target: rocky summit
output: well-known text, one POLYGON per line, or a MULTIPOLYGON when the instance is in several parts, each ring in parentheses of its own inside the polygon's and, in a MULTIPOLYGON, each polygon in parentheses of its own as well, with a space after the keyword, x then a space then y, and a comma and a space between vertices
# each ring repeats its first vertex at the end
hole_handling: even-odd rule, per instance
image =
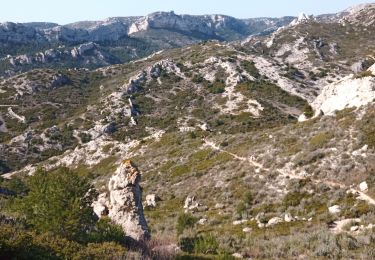
POLYGON ((296 17, 239 19, 224 15, 182 15, 171 12, 156 12, 145 16, 119 17, 61 25, 50 23, 1 23, 0 31, 0 259, 291 259, 373 259, 375 252, 375 92, 374 3, 353 6, 336 14, 313 15, 302 13, 296 17))

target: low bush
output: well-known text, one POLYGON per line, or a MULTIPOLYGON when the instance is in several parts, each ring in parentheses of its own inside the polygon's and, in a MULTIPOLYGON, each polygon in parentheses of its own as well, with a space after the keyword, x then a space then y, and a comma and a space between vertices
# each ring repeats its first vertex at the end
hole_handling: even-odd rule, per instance
POLYGON ((179 215, 178 219, 177 220, 177 227, 176 225, 177 234, 180 235, 184 232, 185 229, 194 227, 194 226, 197 221, 197 219, 190 214, 182 213, 184 214, 179 215))
POLYGON ((332 133, 324 132, 325 133, 320 133, 311 138, 309 143, 312 148, 315 149, 323 148, 334 136, 332 133))
POLYGON ((209 254, 214 255, 219 253, 219 244, 216 239, 215 237, 214 237, 210 234, 204 234, 204 235, 189 237, 181 237, 179 241, 179 245, 184 252, 199 254, 209 254))

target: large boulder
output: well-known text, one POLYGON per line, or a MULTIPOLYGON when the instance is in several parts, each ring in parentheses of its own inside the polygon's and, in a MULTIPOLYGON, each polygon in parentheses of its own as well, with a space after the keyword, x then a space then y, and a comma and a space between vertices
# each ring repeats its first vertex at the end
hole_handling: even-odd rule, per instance
POLYGON ((148 227, 143 213, 142 198, 142 192, 139 184, 141 177, 141 175, 137 168, 132 164, 130 160, 125 160, 118 168, 115 175, 111 177, 108 187, 110 207, 108 216, 116 223, 122 227, 126 235, 136 240, 142 240, 149 239, 150 236, 148 227))
POLYGON ((137 241, 146 240, 150 238, 150 235, 146 220, 143 213, 142 196, 141 188, 139 184, 141 177, 141 175, 137 168, 132 164, 130 160, 127 160, 122 162, 120 166, 117 169, 115 173, 110 179, 108 186, 108 193, 100 194, 97 201, 92 204, 95 213, 100 217, 107 216, 115 223, 121 226, 125 232, 126 236, 137 241))

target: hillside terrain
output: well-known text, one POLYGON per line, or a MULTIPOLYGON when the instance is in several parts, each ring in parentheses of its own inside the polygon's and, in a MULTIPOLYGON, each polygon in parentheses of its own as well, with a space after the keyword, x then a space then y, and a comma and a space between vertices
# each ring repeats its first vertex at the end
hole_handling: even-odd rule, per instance
POLYGON ((205 40, 212 40, 229 41, 242 39, 251 35, 268 34, 289 23, 294 17, 272 18, 239 19, 222 15, 208 15, 202 16, 178 15, 173 12, 158 12, 142 17, 115 17, 100 21, 86 21, 63 25, 51 23, 13 23, 9 22, 0 24, 0 75, 7 76, 37 68, 87 68, 91 69, 115 64, 119 64, 144 57, 156 51, 198 43, 205 40))
POLYGON ((117 257, 121 259, 137 258, 170 259, 372 259, 375 255, 375 51, 373 43, 375 3, 350 8, 340 13, 314 17, 306 15, 276 19, 266 18, 241 20, 225 16, 190 16, 171 13, 155 13, 145 17, 114 18, 98 22, 82 22, 62 26, 46 23, 18 24, 1 24, 0 37, 4 77, 0 81, 0 227, 4 234, 16 234, 11 238, 0 238, 0 248, 8 249, 4 257, 15 255, 22 259, 30 244, 42 256, 73 259, 117 257), (71 187, 73 195, 82 193, 91 206, 71 207, 72 215, 61 207, 64 214, 54 212, 50 226, 36 222, 47 197, 56 205, 61 205, 54 198, 64 198, 64 185, 71 187), (77 208, 92 212, 83 232, 72 235, 55 228, 61 216, 78 221, 74 216, 77 208), (6 46, 12 39, 26 48, 14 50, 6 46), (149 241, 137 246, 122 239, 123 233, 132 240, 149 241), (43 52, 46 48, 55 57, 48 60, 43 52), (37 195, 49 185, 57 188, 45 191, 47 195, 37 195), (36 40, 40 49, 27 49, 36 40), (102 220, 92 220, 93 212, 102 220), (31 205, 25 211, 24 203, 36 203, 31 205), (23 232, 34 239, 22 237, 23 232), (62 245, 55 241, 64 238, 62 245))

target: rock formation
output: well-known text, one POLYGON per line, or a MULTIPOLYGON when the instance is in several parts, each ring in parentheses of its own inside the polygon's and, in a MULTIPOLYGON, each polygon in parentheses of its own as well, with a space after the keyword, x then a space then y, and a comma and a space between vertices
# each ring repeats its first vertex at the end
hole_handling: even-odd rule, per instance
POLYGON ((139 184, 141 177, 141 175, 137 168, 132 164, 130 160, 125 160, 118 168, 115 174, 110 179, 108 186, 108 193, 101 194, 96 202, 93 203, 94 212, 100 217, 108 214, 108 217, 115 223, 121 226, 127 236, 135 240, 147 240, 150 236, 146 220, 143 213, 142 198, 142 192, 139 184))
POLYGON ((305 23, 313 19, 313 16, 306 15, 305 13, 300 13, 298 17, 299 18, 294 19, 290 24, 290 26, 294 26, 302 23, 305 23))
POLYGON ((155 194, 150 194, 146 196, 146 201, 145 199, 146 206, 151 207, 155 207, 157 206, 157 202, 161 199, 155 194))
POLYGON ((337 82, 332 83, 328 85, 323 88, 320 94, 311 105, 318 114, 321 110, 325 115, 334 115, 335 111, 344 109, 350 107, 358 107, 369 104, 374 100, 375 96, 375 78, 370 74, 375 70, 375 66, 371 66, 367 71, 368 74, 364 74, 363 76, 356 76, 350 75, 344 78, 337 82))

